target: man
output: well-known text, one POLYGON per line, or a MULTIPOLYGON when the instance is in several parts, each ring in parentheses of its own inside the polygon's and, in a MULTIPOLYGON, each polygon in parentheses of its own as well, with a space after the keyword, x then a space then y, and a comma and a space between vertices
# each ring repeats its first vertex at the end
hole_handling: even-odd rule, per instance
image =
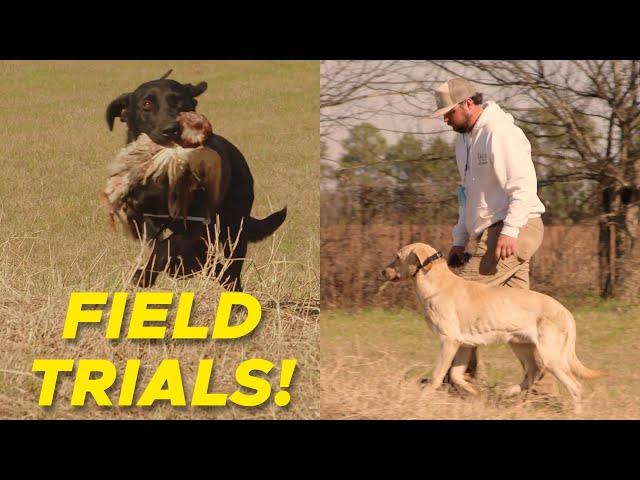
MULTIPOLYGON (((443 116, 446 123, 458 133, 455 144, 456 160, 462 182, 458 188, 459 220, 453 231, 453 244, 448 255, 449 266, 463 265, 460 275, 464 278, 490 285, 504 285, 515 288, 529 289, 529 261, 542 243, 544 227, 540 216, 546 210, 537 195, 536 173, 532 162, 530 144, 522 130, 514 124, 513 116, 503 111, 495 102, 483 102, 483 96, 467 81, 461 78, 453 78, 439 86, 436 91, 437 109, 430 118, 443 116), (464 254, 470 238, 476 238, 476 247, 467 264, 464 254)), ((543 394, 557 394, 557 385, 552 376, 543 374, 530 390, 543 394)), ((467 364, 467 373, 471 378, 475 377, 477 365, 477 349, 473 349, 470 359, 456 358, 467 364)))

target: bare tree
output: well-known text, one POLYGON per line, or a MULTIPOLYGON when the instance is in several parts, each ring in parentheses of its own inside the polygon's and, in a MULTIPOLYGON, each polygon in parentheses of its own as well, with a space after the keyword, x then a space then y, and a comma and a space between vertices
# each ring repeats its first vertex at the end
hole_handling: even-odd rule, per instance
MULTIPOLYGON (((438 82, 431 72, 434 68, 426 62, 383 60, 378 61, 322 61, 320 69, 320 126, 321 138, 325 141, 338 141, 333 135, 336 130, 343 130, 360 123, 383 117, 406 118, 421 118, 424 114, 424 101, 431 98, 432 83, 438 82)), ((417 129, 402 128, 394 129, 377 125, 379 129, 397 133, 433 133, 417 129)))
MULTIPOLYGON (((432 85, 438 81, 431 72, 435 68, 424 61, 407 61, 382 60, 378 61, 321 61, 320 87, 321 181, 321 190, 327 193, 338 187, 336 178, 351 169, 361 169, 357 164, 345 168, 335 150, 344 150, 344 141, 350 131, 358 126, 372 121, 380 132, 397 134, 397 140, 403 134, 417 134, 421 135, 449 132, 440 125, 435 129, 425 129, 423 122, 425 102, 432 101, 432 85)), ((374 174, 379 170, 384 170, 386 175, 393 176, 393 168, 389 168, 390 159, 385 158, 362 167, 374 174)), ((421 157, 409 161, 416 163, 426 160, 421 157)))
MULTIPOLYGON (((576 189, 588 184, 595 195, 588 198, 597 204, 600 224, 599 253, 601 288, 602 295, 637 299, 640 295, 640 177, 640 105, 638 93, 640 61, 592 60, 576 61, 431 61, 321 62, 321 137, 328 141, 335 131, 363 121, 371 121, 381 115, 395 115, 406 118, 424 118, 434 107, 432 92, 435 85, 453 76, 461 76, 469 79, 505 107, 528 133, 535 151, 535 164, 543 174, 539 184, 546 185, 556 182, 575 182, 576 189)), ((433 128, 419 133, 438 132, 438 127, 432 123, 433 128)))

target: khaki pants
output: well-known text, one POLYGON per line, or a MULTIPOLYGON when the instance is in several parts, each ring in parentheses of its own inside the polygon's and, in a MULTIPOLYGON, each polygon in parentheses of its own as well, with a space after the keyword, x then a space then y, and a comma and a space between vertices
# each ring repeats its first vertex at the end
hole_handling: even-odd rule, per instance
MULTIPOLYGON (((504 260, 496 261, 495 256, 497 241, 503 226, 502 220, 488 228, 477 238, 477 244, 470 261, 461 268, 460 276, 468 280, 476 281, 490 285, 504 285, 515 288, 529 289, 529 261, 542 244, 544 229, 543 221, 539 217, 530 219, 520 231, 516 243, 515 254, 504 260)), ((531 391, 535 393, 554 395, 558 393, 557 381, 552 376, 543 372, 539 379, 532 385, 531 391)), ((466 372, 470 377, 475 378, 478 363, 477 348, 474 347, 466 372)), ((536 363, 541 367, 540 359, 536 353, 536 363)))
POLYGON ((477 240, 476 248, 469 262, 464 265, 459 276, 468 280, 476 281, 490 285, 504 285, 516 288, 530 289, 529 276, 529 261, 542 244, 544 227, 541 218, 531 218, 520 231, 516 243, 516 249, 515 254, 504 260, 495 261, 495 252, 498 238, 503 227, 503 222, 501 221, 484 230, 477 240))

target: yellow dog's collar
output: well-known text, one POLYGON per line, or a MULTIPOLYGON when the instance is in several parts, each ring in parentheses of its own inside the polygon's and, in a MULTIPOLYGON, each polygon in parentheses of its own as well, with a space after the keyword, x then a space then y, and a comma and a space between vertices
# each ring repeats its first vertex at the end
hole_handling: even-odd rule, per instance
POLYGON ((441 252, 437 251, 436 253, 427 258, 424 262, 419 265, 416 271, 416 275, 419 270, 425 268, 427 272, 431 267, 427 268, 431 263, 440 258, 443 258, 444 256, 441 252))

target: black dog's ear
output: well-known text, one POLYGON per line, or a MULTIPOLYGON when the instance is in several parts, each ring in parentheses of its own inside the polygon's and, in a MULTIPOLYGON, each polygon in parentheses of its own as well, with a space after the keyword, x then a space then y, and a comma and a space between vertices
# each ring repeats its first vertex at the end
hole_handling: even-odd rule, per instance
POLYGON ((188 90, 190 93, 192 97, 196 97, 200 95, 204 92, 205 92, 208 86, 206 82, 201 82, 195 86, 191 84, 185 84, 185 86, 188 90))
POLYGON ((115 117, 120 117, 123 122, 125 121, 125 117, 126 111, 130 105, 130 93, 124 93, 111 102, 107 108, 106 115, 106 119, 110 130, 112 130, 115 117))

